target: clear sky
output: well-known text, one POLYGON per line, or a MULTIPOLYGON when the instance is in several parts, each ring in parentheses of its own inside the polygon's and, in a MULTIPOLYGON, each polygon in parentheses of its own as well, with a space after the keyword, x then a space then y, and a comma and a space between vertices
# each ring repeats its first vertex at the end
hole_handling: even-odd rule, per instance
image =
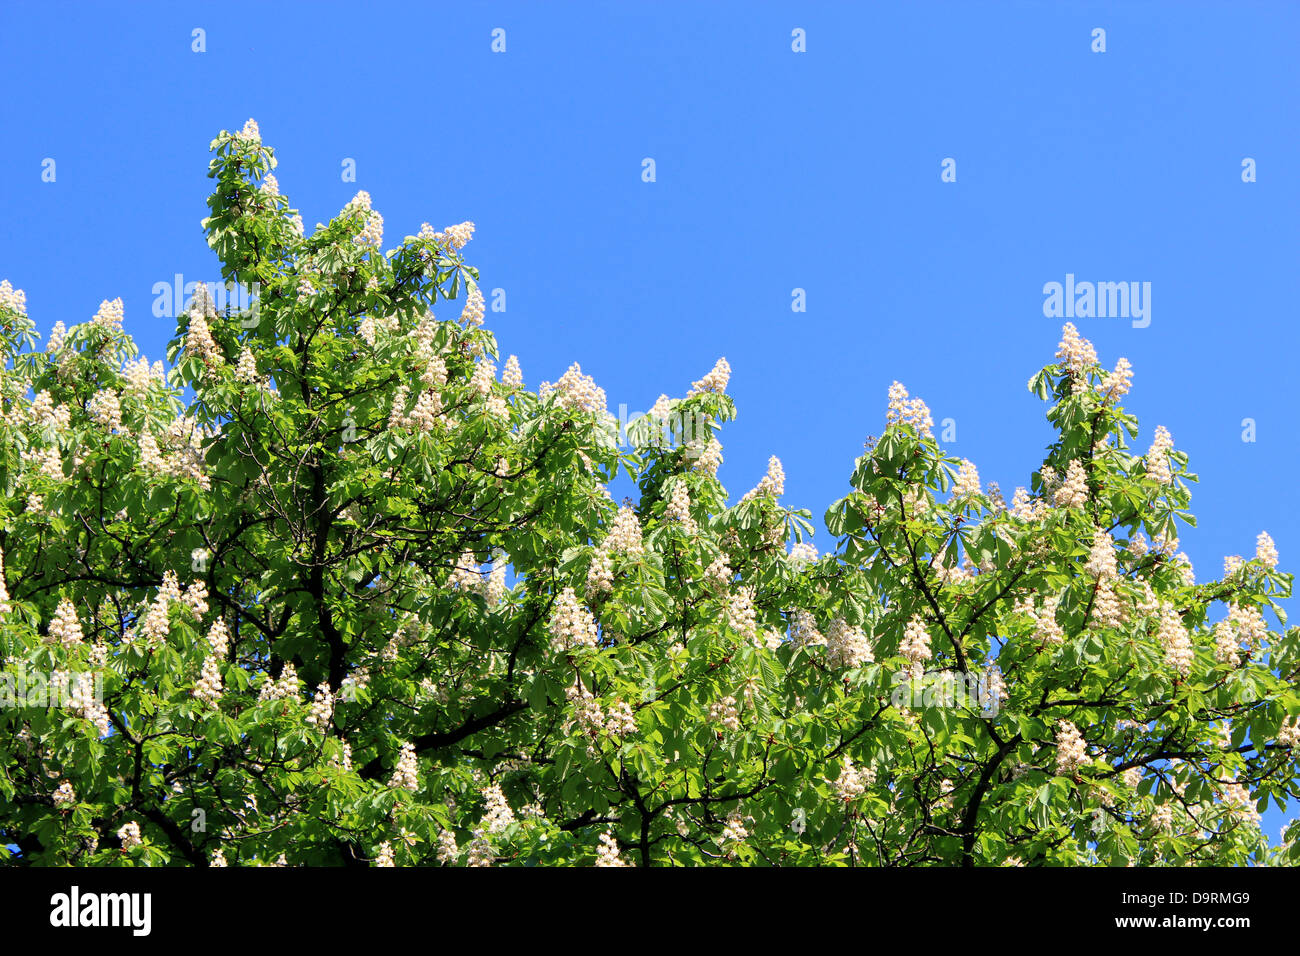
MULTIPOLYGON (((725 354, 740 417, 725 430, 722 479, 736 498, 755 484, 773 453, 785 462, 787 503, 821 513, 840 494, 866 437, 882 430, 887 388, 897 378, 957 428, 947 446, 1009 492, 1039 466, 1050 431, 1025 381, 1053 356, 1063 320, 1043 315, 1045 282, 1150 282, 1150 325, 1114 317, 1075 320, 1107 366, 1125 355, 1137 370, 1127 405, 1142 419, 1141 449, 1163 423, 1201 478, 1191 504, 1201 526, 1181 539, 1201 579, 1220 574, 1224 554, 1252 554, 1257 532, 1269 530, 1289 571, 1300 565, 1295 304, 1300 221, 1297 51, 1300 5, 1288 2, 624 3, 139 3, 102 5, 4 0, 0 13, 4 146, 0 151, 0 275, 24 290, 39 329, 89 320, 102 298, 123 297, 127 327, 150 359, 160 358, 175 323, 152 315, 156 282, 220 278, 202 234, 209 140, 255 116, 280 162, 278 180, 311 229, 363 187, 385 218, 385 249, 429 221, 436 229, 470 218, 478 230, 466 252, 486 290, 505 289, 507 310, 486 319, 533 389, 577 360, 607 391, 612 409, 647 410, 662 391, 678 397, 725 354), (806 312, 791 311, 793 289, 805 290, 806 312), (941 181, 943 160, 955 160, 956 182, 941 181), (1244 159, 1254 159, 1257 182, 1243 182, 1244 159), (1105 29, 1105 52, 1093 52, 1095 28, 1105 29), (1256 441, 1243 441, 1243 419, 1254 420, 1256 441), (655 161, 655 182, 643 182, 644 159, 655 161), (505 52, 493 52, 493 30, 504 30, 505 52), (355 161, 356 182, 343 182, 344 161, 355 161), (806 52, 793 51, 795 29, 804 30, 806 52)), ((1275 839, 1282 817, 1270 810, 1265 829, 1275 839)))

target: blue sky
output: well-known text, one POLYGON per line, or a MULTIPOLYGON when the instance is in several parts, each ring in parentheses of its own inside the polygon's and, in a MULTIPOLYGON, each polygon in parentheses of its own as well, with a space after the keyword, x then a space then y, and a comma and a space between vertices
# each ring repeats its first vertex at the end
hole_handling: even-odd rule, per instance
MULTIPOLYGON (((202 233, 209 140, 255 116, 279 160, 278 182, 310 224, 330 218, 361 187, 386 219, 385 248, 419 229, 473 219, 479 231, 467 250, 487 289, 506 289, 507 312, 487 314, 504 352, 518 354, 530 388, 576 361, 606 389, 613 409, 647 410, 661 392, 679 396, 725 354, 740 415, 724 432, 723 480, 735 497, 754 485, 775 453, 787 470, 787 503, 821 513, 843 491, 865 438, 882 430, 887 386, 897 378, 957 428, 949 447, 1009 492, 1037 468, 1051 433, 1025 381, 1053 356, 1062 321, 1043 316, 1044 283, 1065 280, 1151 282, 1151 324, 1143 329, 1120 317, 1076 320, 1109 367, 1122 354, 1137 370, 1128 405, 1142 420, 1141 448, 1163 423, 1201 478, 1192 501, 1201 526, 1181 539, 1201 578, 1219 575, 1224 554, 1251 554, 1260 529, 1272 533, 1288 569, 1300 553, 1300 516, 1292 488, 1300 456, 1293 306, 1300 221, 1294 57, 1300 6, 1288 3, 965 3, 476 3, 399 5, 379 3, 6 3, 0 13, 5 145, 0 155, 0 274, 25 291, 38 328, 88 320, 102 298, 123 297, 128 328, 149 358, 161 358, 174 324, 151 315, 155 282, 219 278, 202 233), (943 159, 956 160, 957 182, 940 182, 943 159), (792 289, 806 290, 807 312, 791 312, 792 289), (1244 158, 1256 160, 1257 182, 1242 183, 1244 158), (806 30, 806 53, 791 51, 793 29, 806 30), (493 29, 505 29, 506 52, 491 51, 493 29), (645 157, 656 160, 656 182, 641 181, 645 157), (1094 28, 1106 30, 1106 52, 1092 52, 1094 28), (356 161, 356 183, 341 181, 344 159, 356 161), (1244 418, 1256 421, 1256 442, 1242 441, 1244 418), (194 28, 205 30, 206 52, 192 51, 194 28), (55 160, 55 182, 41 181, 44 159, 55 160)), ((1265 829, 1274 838, 1282 819, 1271 810, 1265 829)))

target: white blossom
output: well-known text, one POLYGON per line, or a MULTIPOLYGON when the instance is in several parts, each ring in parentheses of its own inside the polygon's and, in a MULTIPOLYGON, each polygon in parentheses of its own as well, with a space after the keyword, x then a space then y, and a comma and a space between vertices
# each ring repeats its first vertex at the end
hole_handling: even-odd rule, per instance
POLYGON ((1087 748, 1086 743, 1075 724, 1066 720, 1058 722, 1056 733, 1056 773, 1062 776, 1071 776, 1087 762, 1087 748))

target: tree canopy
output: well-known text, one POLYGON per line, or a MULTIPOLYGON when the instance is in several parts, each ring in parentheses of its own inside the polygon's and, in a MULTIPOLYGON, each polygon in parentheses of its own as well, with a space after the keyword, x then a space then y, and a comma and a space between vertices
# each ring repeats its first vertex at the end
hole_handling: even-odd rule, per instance
POLYGON ((203 286, 181 314, 166 366, 139 357, 115 299, 85 323, 55 327, 41 349, 21 291, 0 284, 0 474, 0 694, 0 859, 19 865, 1184 865, 1298 862, 1293 842, 1270 848, 1258 812, 1297 795, 1300 639, 1278 603, 1292 586, 1266 533, 1250 558, 1227 558, 1222 577, 1198 583, 1178 543, 1195 477, 1163 428, 1142 453, 1137 420, 1121 406, 1133 373, 1123 358, 1109 371, 1070 324, 1052 361, 1029 381, 1057 437, 1010 501, 934 440, 929 409, 897 382, 883 398, 884 422, 824 517, 834 548, 815 549, 811 514, 782 506, 784 474, 776 457, 757 486, 734 501, 718 480, 723 426, 735 416, 726 361, 622 430, 579 365, 529 391, 513 355, 502 366, 475 270, 463 258, 473 223, 423 230, 383 252, 383 221, 364 192, 309 235, 275 181, 275 156, 252 123, 214 139, 206 234, 227 282, 255 291, 252 301, 218 304, 203 286), (618 480, 636 491, 620 505, 607 489, 618 480))

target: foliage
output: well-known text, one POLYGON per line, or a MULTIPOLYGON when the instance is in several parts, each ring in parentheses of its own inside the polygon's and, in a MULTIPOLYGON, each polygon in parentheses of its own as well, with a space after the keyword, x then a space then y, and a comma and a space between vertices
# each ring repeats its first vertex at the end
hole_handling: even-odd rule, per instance
POLYGON ((683 399, 663 400, 621 440, 598 389, 575 368, 555 384, 528 392, 513 372, 500 377, 462 227, 412 236, 384 255, 365 194, 307 237, 271 176, 275 155, 249 127, 215 139, 206 234, 228 280, 257 290, 255 304, 218 310, 202 291, 180 319, 167 373, 142 363, 110 307, 35 350, 33 324, 11 296, 0 305, 5 363, 0 430, 0 534, 7 596, 0 617, 4 686, 48 674, 72 701, 0 708, 0 845, 9 864, 149 865, 566 864, 1233 864, 1297 861, 1293 844, 1269 850, 1253 814, 1296 795, 1297 629, 1269 634, 1260 615, 1291 590, 1266 546, 1217 581, 1195 584, 1175 545, 1179 525, 1191 523, 1186 455, 1157 447, 1145 457, 1130 450, 1139 425, 1117 402, 1128 387, 1068 331, 1061 355, 1030 382, 1058 435, 1030 486, 1009 507, 931 437, 925 408, 895 386, 886 430, 854 465, 850 491, 825 514, 835 551, 816 556, 808 514, 782 508, 779 462, 753 493, 732 504, 716 475, 719 430, 734 414, 722 364, 683 399), (623 471, 640 497, 622 510, 605 488, 623 471), (87 697, 87 673, 101 681, 103 709, 87 697))

